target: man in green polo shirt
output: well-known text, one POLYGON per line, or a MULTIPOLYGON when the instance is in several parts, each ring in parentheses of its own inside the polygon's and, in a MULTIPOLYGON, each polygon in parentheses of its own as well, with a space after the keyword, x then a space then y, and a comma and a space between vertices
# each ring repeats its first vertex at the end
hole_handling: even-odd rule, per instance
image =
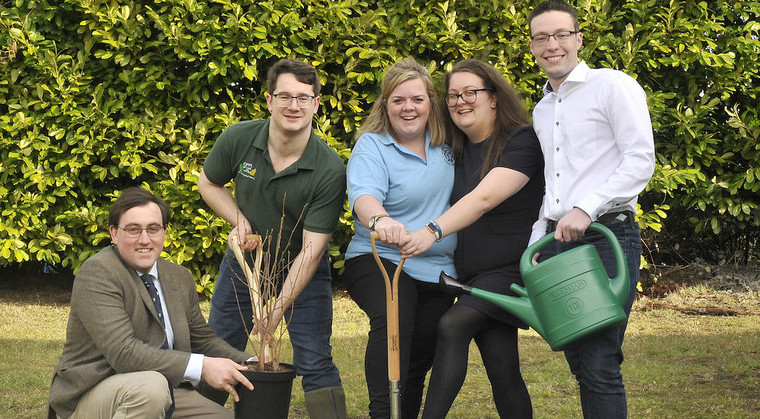
MULTIPOLYGON (((312 131, 312 118, 319 106, 321 85, 314 67, 297 60, 280 60, 269 70, 266 100, 271 116, 268 120, 239 122, 229 127, 220 135, 206 160, 198 182, 198 188, 205 202, 220 216, 234 226, 231 233, 239 236, 242 250, 252 250, 256 245, 244 237, 251 233, 281 237, 280 255, 292 264, 287 272, 269 324, 276 325, 283 316, 289 319, 288 329, 293 349, 293 363, 302 379, 307 409, 311 418, 346 418, 345 398, 339 374, 331 356, 332 310, 331 277, 327 252, 330 237, 337 225, 345 197, 345 167, 338 154, 312 131), (226 185, 234 179, 235 199, 226 185)), ((245 287, 233 287, 232 280, 245 277, 229 248, 222 262, 211 304, 209 324, 215 333, 235 347, 244 350, 247 342, 247 330, 252 330, 250 297, 245 287), (241 319, 238 302, 244 311, 241 319)))

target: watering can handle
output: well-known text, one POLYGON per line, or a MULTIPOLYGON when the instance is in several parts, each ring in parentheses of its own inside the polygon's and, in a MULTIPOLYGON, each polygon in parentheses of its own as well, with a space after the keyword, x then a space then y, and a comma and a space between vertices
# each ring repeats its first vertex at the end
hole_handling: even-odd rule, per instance
MULTIPOLYGON (((615 256, 617 268, 617 274, 615 278, 610 278, 614 290, 620 301, 624 302, 627 298, 629 283, 628 269, 623 250, 617 238, 610 229, 599 223, 593 222, 589 225, 588 230, 597 232, 603 235, 610 243, 615 256)), ((551 232, 528 247, 523 254, 520 261, 520 270, 524 274, 534 268, 532 261, 535 255, 544 247, 554 241, 554 232, 551 232)))

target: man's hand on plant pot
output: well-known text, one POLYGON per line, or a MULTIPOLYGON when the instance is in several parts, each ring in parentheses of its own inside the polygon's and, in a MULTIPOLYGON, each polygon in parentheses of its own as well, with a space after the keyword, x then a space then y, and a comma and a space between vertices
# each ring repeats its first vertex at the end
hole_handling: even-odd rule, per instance
POLYGON ((255 388, 248 379, 239 372, 241 370, 247 370, 247 367, 225 358, 216 358, 206 356, 203 361, 203 365, 201 374, 201 378, 212 387, 219 390, 223 390, 231 394, 236 402, 240 400, 235 388, 236 383, 241 383, 251 391, 255 388))

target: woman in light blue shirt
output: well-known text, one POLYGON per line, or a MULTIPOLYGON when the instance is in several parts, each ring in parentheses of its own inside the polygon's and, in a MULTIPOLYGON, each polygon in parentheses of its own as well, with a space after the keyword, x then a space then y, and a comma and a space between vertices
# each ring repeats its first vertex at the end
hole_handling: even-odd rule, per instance
MULTIPOLYGON (((424 228, 428 222, 447 210, 454 180, 454 159, 450 149, 444 142, 443 114, 437 100, 429 73, 412 58, 406 58, 388 69, 382 83, 381 92, 361 130, 347 167, 348 198, 354 218, 355 234, 347 249, 344 281, 350 295, 370 319, 370 329, 365 357, 365 374, 368 386, 370 418, 388 417, 390 409, 388 378, 385 283, 371 252, 369 233, 376 230, 380 239, 376 247, 386 269, 392 275, 400 260, 399 245, 403 245, 407 232, 424 228)), ((436 326, 440 317, 452 305, 453 299, 436 286, 440 271, 454 272, 453 255, 456 244, 455 234, 442 239, 433 227, 429 233, 439 239, 427 252, 405 262, 398 286, 402 418, 416 418, 419 412, 426 374, 431 368, 434 351, 436 326)))

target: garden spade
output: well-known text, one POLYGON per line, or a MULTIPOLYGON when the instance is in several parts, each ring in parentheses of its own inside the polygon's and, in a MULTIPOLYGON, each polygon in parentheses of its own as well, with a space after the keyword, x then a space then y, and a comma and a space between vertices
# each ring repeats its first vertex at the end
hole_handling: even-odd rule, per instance
POLYGON ((387 272, 377 252, 375 241, 379 236, 375 231, 370 234, 373 255, 378 266, 384 278, 386 289, 386 310, 387 332, 388 372, 390 392, 390 403, 391 419, 396 419, 400 418, 400 364, 398 302, 398 282, 405 259, 402 257, 395 271, 391 282, 387 272))

